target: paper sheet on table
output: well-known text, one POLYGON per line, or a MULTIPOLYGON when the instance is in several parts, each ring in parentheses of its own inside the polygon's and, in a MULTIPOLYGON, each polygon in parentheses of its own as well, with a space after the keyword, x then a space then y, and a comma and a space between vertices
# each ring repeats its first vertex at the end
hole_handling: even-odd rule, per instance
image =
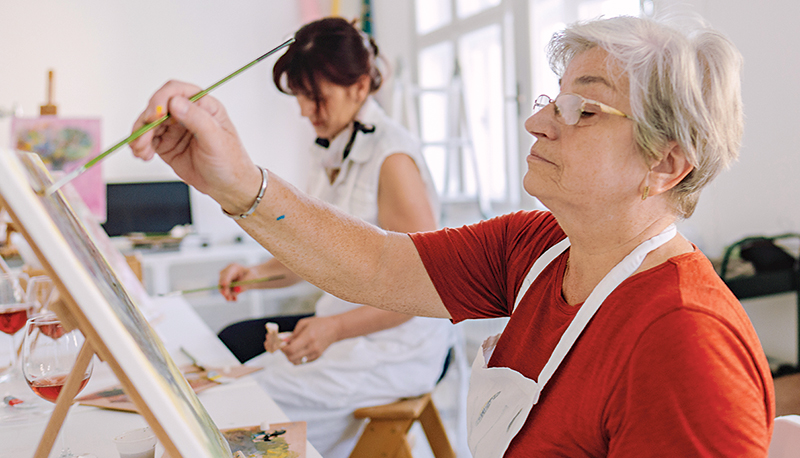
MULTIPOLYGON (((198 371, 195 366, 187 365, 180 368, 195 393, 199 393, 209 388, 223 384, 228 380, 235 379, 257 371, 262 368, 240 365, 224 369, 218 368, 210 368, 206 371, 198 371)), ((123 390, 122 385, 116 385, 75 399, 79 404, 113 410, 137 412, 136 406, 123 390)))

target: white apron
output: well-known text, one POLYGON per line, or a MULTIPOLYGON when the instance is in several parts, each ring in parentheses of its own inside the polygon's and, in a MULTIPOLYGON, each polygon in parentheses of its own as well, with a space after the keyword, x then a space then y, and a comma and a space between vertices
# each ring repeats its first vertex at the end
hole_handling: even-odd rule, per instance
MULTIPOLYGON (((674 225, 670 225, 660 234, 642 243, 612 269, 594 289, 561 337, 550 358, 535 381, 510 368, 500 367, 487 368, 487 363, 501 334, 488 338, 479 350, 472 367, 467 407, 468 444, 474 458, 498 458, 503 456, 510 443, 523 426, 532 408, 538 401, 542 390, 604 300, 615 288, 639 268, 647 254, 671 240, 677 232, 674 225)), ((549 249, 535 261, 523 283, 517 296, 512 314, 532 283, 547 266, 570 246, 569 240, 565 239, 549 249)))

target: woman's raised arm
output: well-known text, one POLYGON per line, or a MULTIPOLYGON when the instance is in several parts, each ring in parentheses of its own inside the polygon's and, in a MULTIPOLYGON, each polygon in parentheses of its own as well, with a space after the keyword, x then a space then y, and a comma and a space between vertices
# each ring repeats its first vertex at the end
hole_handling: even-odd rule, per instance
MULTIPOLYGON (((413 243, 406 234, 385 231, 338 211, 331 206, 307 196, 270 172, 263 198, 252 214, 238 221, 241 227, 290 269, 317 286, 345 300, 414 315, 445 317, 449 316, 429 278, 413 243)), ((147 160, 157 154, 188 184, 215 199, 228 214, 238 215, 244 213, 251 207, 262 185, 262 173, 247 154, 222 104, 209 95, 192 104, 187 98, 197 92, 197 86, 171 81, 156 92, 137 122, 134 129, 158 117, 165 106, 173 118, 130 144, 136 156, 147 160)))

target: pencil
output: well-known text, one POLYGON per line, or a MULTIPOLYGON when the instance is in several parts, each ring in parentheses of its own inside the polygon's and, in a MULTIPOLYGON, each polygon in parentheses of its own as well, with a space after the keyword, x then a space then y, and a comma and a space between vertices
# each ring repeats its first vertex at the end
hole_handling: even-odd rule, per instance
MULTIPOLYGON (((119 142, 89 161, 85 164, 62 177, 62 178, 44 190, 36 190, 39 195, 49 196, 64 185, 80 175, 98 163, 110 154, 166 121, 171 116, 167 114, 158 119, 138 129, 129 136, 119 142)), ((189 100, 195 102, 226 82, 258 63, 264 59, 294 42, 294 37, 288 39, 276 47, 212 85, 192 96, 189 100)))

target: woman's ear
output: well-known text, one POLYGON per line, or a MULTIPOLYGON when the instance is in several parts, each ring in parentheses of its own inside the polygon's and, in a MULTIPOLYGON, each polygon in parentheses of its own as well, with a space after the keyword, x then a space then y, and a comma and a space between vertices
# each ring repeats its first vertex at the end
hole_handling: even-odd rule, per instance
POLYGON ((355 99, 360 103, 364 101, 369 96, 371 87, 371 80, 369 75, 362 75, 350 88, 355 99))
POLYGON ((692 171, 694 167, 689 161, 683 149, 674 141, 670 141, 665 149, 662 159, 652 165, 649 177, 650 185, 650 196, 654 196, 668 191, 676 186, 692 171))

